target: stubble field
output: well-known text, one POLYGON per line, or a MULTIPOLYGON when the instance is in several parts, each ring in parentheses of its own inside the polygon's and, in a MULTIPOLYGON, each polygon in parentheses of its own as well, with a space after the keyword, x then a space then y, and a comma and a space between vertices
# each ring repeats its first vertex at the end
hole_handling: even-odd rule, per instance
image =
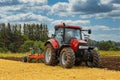
POLYGON ((53 66, 48 66, 43 63, 25 63, 21 62, 21 57, 27 55, 25 54, 14 54, 10 53, 4 54, 6 53, 0 54, 0 80, 120 80, 120 51, 100 51, 101 55, 101 63, 100 68, 89 68, 83 65, 82 66, 74 67, 70 69, 65 69, 60 66, 61 65, 53 66))
POLYGON ((45 64, 41 63, 24 63, 19 61, 15 61, 0 59, 0 80, 120 80, 120 71, 118 71, 108 70, 104 68, 105 69, 95 68, 90 68, 83 66, 76 67, 74 66, 73 68, 69 69, 65 69, 59 66, 59 65, 54 67, 52 66, 46 66, 45 64))

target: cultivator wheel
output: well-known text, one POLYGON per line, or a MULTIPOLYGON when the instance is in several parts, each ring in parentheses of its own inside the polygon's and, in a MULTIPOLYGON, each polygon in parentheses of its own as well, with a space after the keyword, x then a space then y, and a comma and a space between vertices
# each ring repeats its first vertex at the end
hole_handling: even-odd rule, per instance
POLYGON ((38 59, 37 62, 39 63, 43 63, 45 61, 42 59, 38 59))
POLYGON ((27 56, 23 56, 22 58, 22 62, 27 62, 27 56))
POLYGON ((75 61, 75 57, 74 53, 72 49, 68 47, 69 48, 63 48, 61 52, 60 53, 60 63, 62 67, 66 68, 70 68, 74 65, 75 61))
POLYGON ((28 62, 33 63, 37 62, 36 59, 29 59, 28 62))

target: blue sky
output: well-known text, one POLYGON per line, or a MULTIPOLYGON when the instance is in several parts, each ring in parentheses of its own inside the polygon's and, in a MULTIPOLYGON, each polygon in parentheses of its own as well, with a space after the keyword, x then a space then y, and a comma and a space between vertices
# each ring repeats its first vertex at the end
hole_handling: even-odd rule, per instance
POLYGON ((120 43, 120 0, 0 0, 0 23, 9 23, 7 22, 14 23, 22 23, 20 24, 27 23, 45 23, 47 24, 49 29, 49 33, 52 34, 54 31, 54 25, 64 22, 67 24, 76 25, 82 26, 83 28, 88 29, 92 29, 92 33, 90 38, 98 41, 102 40, 106 40, 119 41, 120 43))

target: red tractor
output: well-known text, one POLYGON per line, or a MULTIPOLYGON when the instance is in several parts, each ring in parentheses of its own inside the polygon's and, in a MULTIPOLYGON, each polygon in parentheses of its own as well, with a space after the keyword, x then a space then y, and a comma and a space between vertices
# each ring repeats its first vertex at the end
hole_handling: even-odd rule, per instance
POLYGON ((44 55, 44 62, 46 65, 50 65, 54 66, 58 64, 60 61, 60 65, 65 68, 70 68, 74 66, 72 65, 77 65, 75 66, 81 65, 82 62, 85 62, 87 66, 92 67, 98 67, 99 65, 99 61, 100 61, 98 52, 93 49, 95 48, 88 46, 88 44, 83 38, 82 32, 84 31, 88 31, 89 34, 91 34, 91 30, 84 30, 79 26, 64 25, 66 24, 64 22, 63 24, 57 25, 55 27, 55 33, 53 35, 54 38, 53 39, 49 39, 45 44, 44 55))

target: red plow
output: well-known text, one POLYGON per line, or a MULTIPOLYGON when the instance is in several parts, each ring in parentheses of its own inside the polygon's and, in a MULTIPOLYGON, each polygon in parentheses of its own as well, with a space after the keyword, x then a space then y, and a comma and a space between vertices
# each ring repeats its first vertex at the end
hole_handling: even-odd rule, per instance
POLYGON ((22 59, 23 62, 33 62, 31 63, 36 62, 44 62, 44 53, 43 53, 40 55, 35 54, 33 55, 23 56, 22 59))

